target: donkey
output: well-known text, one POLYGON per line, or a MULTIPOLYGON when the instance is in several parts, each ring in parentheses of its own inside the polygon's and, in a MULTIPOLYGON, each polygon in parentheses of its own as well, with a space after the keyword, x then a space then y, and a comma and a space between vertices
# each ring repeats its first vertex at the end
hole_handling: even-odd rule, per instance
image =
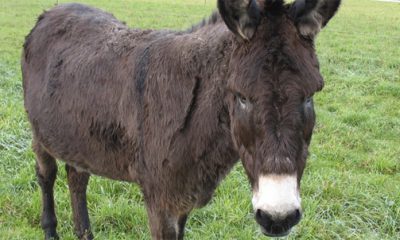
POLYGON ((75 232, 79 239, 93 239, 86 202, 86 191, 90 173, 112 179, 137 183, 140 187, 145 201, 152 239, 183 239, 185 222, 192 209, 204 206, 209 202, 217 185, 240 159, 248 177, 253 192, 252 203, 256 220, 265 236, 284 236, 299 222, 302 214, 300 199, 300 181, 305 165, 315 121, 313 94, 323 88, 323 81, 314 47, 315 37, 334 15, 340 4, 340 0, 298 0, 289 4, 279 0, 218 0, 218 10, 208 19, 186 31, 130 29, 109 14, 97 9, 78 4, 59 5, 42 14, 26 39, 22 56, 22 67, 25 108, 33 130, 33 149, 36 155, 36 172, 42 195, 42 208, 41 223, 46 239, 58 239, 53 190, 57 169, 56 158, 65 162, 72 205, 75 232))

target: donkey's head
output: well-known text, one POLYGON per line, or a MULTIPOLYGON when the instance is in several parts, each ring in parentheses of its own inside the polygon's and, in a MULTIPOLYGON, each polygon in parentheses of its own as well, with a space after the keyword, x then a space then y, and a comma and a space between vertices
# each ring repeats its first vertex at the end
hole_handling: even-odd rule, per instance
POLYGON ((340 5, 340 0, 298 0, 285 6, 282 0, 219 0, 218 5, 221 15, 228 27, 237 37, 230 62, 228 83, 229 95, 229 109, 232 135, 253 189, 253 205, 257 222, 261 225, 263 233, 270 236, 282 236, 288 234, 292 226, 298 223, 301 217, 300 190, 300 181, 305 165, 315 121, 312 97, 314 93, 322 89, 323 82, 314 48, 314 40, 319 30, 327 24, 340 5))

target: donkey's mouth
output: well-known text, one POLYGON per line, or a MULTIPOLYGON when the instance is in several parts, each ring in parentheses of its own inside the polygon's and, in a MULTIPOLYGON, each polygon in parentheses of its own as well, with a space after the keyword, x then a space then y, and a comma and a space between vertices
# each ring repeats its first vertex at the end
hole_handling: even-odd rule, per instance
POLYGON ((261 228, 262 233, 267 236, 270 237, 282 237, 287 236, 290 232, 291 230, 289 229, 285 231, 280 232, 278 231, 275 232, 272 228, 272 231, 267 231, 264 227, 260 226, 261 228))

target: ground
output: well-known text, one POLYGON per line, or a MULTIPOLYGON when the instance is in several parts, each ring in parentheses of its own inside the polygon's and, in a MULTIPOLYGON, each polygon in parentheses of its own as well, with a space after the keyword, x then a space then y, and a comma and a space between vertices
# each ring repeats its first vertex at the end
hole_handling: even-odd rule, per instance
MULTIPOLYGON (((400 239, 400 44, 400 4, 365 0, 345 0, 337 16, 319 36, 316 45, 325 81, 325 89, 314 97, 318 120, 311 148, 311 153, 302 183, 302 200, 304 211, 304 218, 287 239, 400 239)), ((34 156, 30 148, 31 135, 22 102, 22 89, 20 67, 20 55, 24 38, 33 26, 38 15, 58 1, 40 0, 0 0, 0 239, 43 239, 39 224, 40 214, 40 194, 34 172, 34 156)), ((193 212, 186 227, 187 239, 265 239, 253 218, 250 187, 239 163, 218 189, 212 202, 204 208, 193 212)), ((143 199, 137 186, 92 176, 88 191, 89 210, 96 239, 150 239, 143 199)), ((125 0, 121 1, 87 0, 80 1, 109 11, 132 27, 184 29, 210 14, 215 7, 215 0, 125 0)), ((55 191, 60 236, 64 239, 74 239, 70 205, 65 173, 63 164, 59 164, 59 171, 55 191)))

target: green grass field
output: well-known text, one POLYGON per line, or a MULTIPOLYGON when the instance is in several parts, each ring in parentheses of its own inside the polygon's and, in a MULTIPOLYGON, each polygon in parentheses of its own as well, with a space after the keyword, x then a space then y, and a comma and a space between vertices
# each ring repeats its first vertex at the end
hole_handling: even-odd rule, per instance
MULTIPOLYGON (((400 239, 400 4, 363 0, 345 0, 337 16, 318 37, 317 48, 326 86, 315 98, 318 121, 311 148, 311 153, 302 183, 303 220, 287 239, 400 239)), ((24 37, 33 26, 38 15, 45 9, 52 7, 57 1, 43 0, 0 0, 0 239, 43 239, 39 221, 41 209, 40 195, 34 171, 34 155, 30 148, 31 134, 23 107, 20 65, 20 56, 24 37)), ((186 227, 186 239, 263 239, 252 213, 250 187, 241 165, 237 166, 217 190, 214 199, 204 208, 193 212, 186 227)), ((88 201, 93 230, 97 239, 150 239, 143 199, 137 186, 92 176, 88 191, 88 201)), ((183 29, 209 15, 215 6, 215 0, 125 0, 121 1, 87 0, 81 1, 111 12, 132 27, 183 29)), ((55 188, 56 206, 59 225, 58 230, 62 239, 74 239, 70 204, 64 167, 60 162, 58 177, 55 188)))

